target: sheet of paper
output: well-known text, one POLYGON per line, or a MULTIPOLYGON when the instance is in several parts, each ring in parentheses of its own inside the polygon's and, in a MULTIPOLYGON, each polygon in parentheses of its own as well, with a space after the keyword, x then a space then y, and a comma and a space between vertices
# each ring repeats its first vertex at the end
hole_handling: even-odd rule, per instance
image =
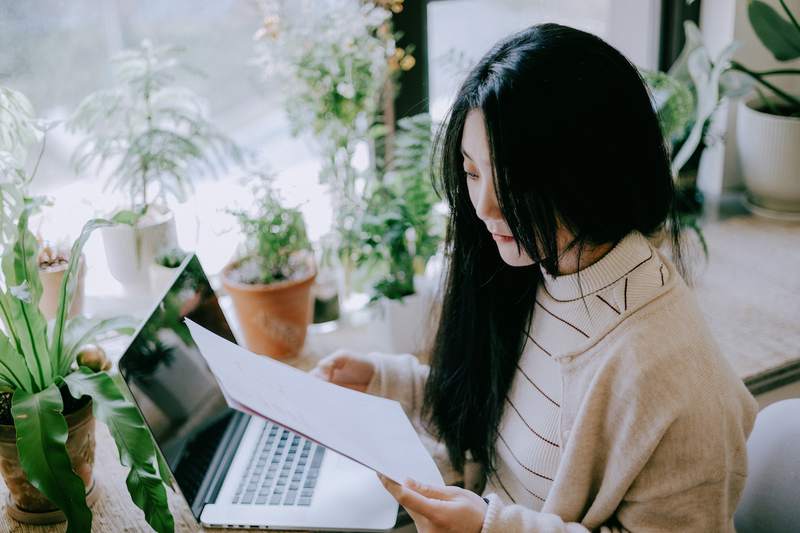
POLYGON ((365 394, 328 383, 280 362, 253 353, 209 331, 189 319, 185 319, 194 340, 220 385, 226 399, 231 407, 249 414, 256 414, 288 428, 400 483, 409 478, 435 486, 444 486, 444 481, 434 462, 398 402, 365 394))

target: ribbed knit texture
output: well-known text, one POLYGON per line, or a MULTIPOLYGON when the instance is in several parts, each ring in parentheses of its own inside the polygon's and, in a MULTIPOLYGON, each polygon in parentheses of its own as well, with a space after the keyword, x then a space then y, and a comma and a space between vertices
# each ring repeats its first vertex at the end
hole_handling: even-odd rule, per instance
POLYGON ((561 370, 553 355, 575 351, 595 340, 598 335, 616 322, 628 306, 637 306, 649 300, 667 280, 668 272, 646 238, 638 233, 631 233, 598 261, 575 274, 553 277, 543 271, 544 283, 538 289, 532 323, 527 342, 508 396, 496 446, 498 460, 496 473, 488 479, 485 493, 495 493, 506 503, 517 503, 536 510, 541 509, 557 471, 561 453, 561 439, 559 429, 561 395, 561 370))

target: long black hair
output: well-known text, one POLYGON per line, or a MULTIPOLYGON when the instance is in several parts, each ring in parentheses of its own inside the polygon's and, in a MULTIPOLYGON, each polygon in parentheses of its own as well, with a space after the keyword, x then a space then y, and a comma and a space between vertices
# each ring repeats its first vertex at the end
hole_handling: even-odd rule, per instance
POLYGON ((680 263, 679 224, 674 208, 674 189, 667 152, 650 96, 636 68, 618 51, 594 35, 557 24, 541 24, 511 35, 494 46, 467 75, 436 138, 436 186, 451 208, 446 240, 447 270, 438 328, 431 347, 431 370, 425 389, 424 413, 430 429, 444 441, 454 467, 463 467, 468 451, 488 474, 495 466, 494 445, 507 394, 521 354, 532 315, 536 289, 542 278, 538 263, 551 275, 558 275, 557 227, 565 227, 575 238, 568 247, 616 243, 634 229, 651 237, 665 227, 673 239, 673 258, 680 263), (487 228, 477 216, 469 198, 460 144, 467 114, 475 108, 483 112, 500 209, 516 241, 535 262, 531 267, 509 267, 503 262, 487 228))

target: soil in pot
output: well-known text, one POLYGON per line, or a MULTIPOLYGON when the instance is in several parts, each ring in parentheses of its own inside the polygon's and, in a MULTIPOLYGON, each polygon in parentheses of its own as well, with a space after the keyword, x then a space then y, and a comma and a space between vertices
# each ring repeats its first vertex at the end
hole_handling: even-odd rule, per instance
POLYGON ((312 263, 288 279, 268 284, 247 283, 247 268, 242 261, 227 266, 223 272, 223 285, 232 298, 237 317, 242 329, 248 349, 256 353, 270 356, 277 359, 288 359, 298 355, 304 343, 308 326, 311 321, 313 308, 311 288, 316 276, 316 271, 312 263))
MULTIPOLYGON (((6 503, 9 516, 20 522, 32 524, 47 524, 61 522, 66 519, 63 513, 39 491, 30 484, 19 462, 16 444, 16 434, 11 413, 11 393, 0 393, 0 471, 9 490, 9 497, 6 503)), ((75 400, 62 388, 61 392, 69 432, 66 445, 73 469, 83 481, 87 491, 87 504, 92 505, 100 493, 95 489, 92 474, 95 455, 95 420, 92 413, 92 402, 88 396, 75 400)))

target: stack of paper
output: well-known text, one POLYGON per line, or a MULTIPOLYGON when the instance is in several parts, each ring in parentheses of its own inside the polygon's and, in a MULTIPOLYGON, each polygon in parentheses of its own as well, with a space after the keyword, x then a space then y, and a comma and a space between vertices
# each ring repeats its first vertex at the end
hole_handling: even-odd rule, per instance
POLYGON ((444 486, 444 481, 436 466, 398 402, 362 393, 325 382, 271 358, 254 354, 187 319, 185 320, 201 353, 206 360, 232 408, 268 419, 353 460, 399 483, 408 478, 435 486, 444 486))

